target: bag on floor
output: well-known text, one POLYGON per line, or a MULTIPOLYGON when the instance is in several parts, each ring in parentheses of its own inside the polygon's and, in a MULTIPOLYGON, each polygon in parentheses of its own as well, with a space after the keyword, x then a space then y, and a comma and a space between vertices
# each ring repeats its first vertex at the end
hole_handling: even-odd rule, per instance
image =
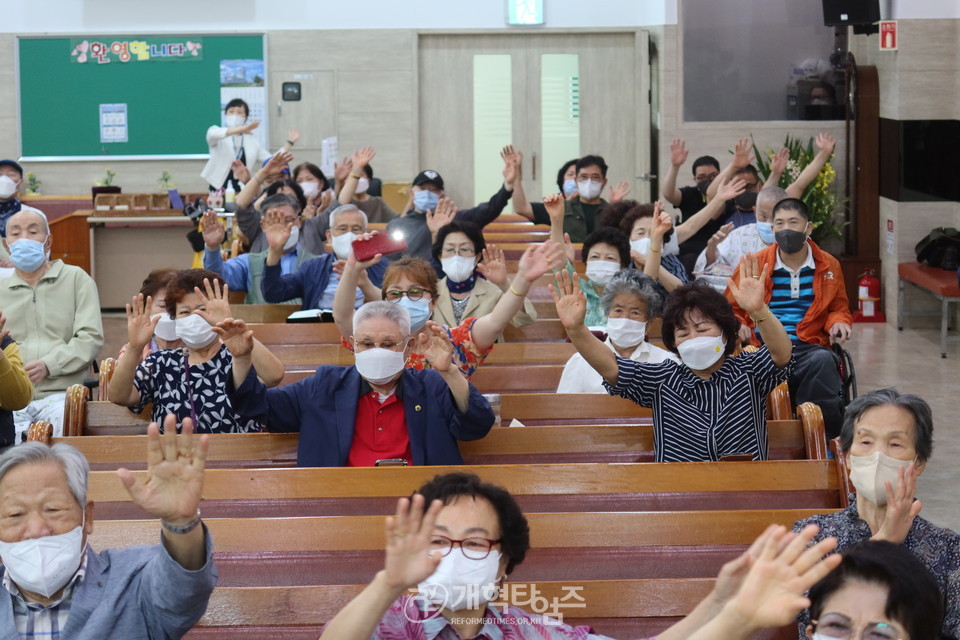
POLYGON ((927 264, 932 267, 954 270, 960 268, 960 231, 951 227, 940 227, 934 229, 923 239, 917 244, 915 249, 918 262, 927 264))

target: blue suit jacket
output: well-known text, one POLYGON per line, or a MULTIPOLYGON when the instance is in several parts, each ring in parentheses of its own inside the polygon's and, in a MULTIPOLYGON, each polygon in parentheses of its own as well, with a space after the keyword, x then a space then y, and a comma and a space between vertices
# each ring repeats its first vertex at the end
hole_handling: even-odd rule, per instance
MULTIPOLYGON (((334 254, 327 253, 321 256, 304 261, 293 273, 282 275, 280 264, 270 266, 265 264, 261 285, 261 292, 266 302, 277 303, 296 298, 302 299, 302 309, 320 309, 320 301, 328 285, 334 264, 337 260, 334 254)), ((373 285, 380 287, 387 264, 387 260, 382 260, 368 269, 368 275, 373 285)))
MULTIPOLYGON (((285 386, 268 389, 254 376, 249 376, 230 396, 234 411, 245 417, 260 416, 271 432, 299 432, 298 467, 332 467, 346 464, 353 440, 354 427, 361 384, 361 377, 354 366, 346 367, 325 365, 318 367, 313 376, 285 386)), ((446 383, 436 371, 405 369, 401 378, 399 392, 402 396, 414 465, 454 465, 464 463, 456 444, 458 440, 475 440, 484 437, 494 425, 495 416, 487 400, 471 384, 468 407, 465 413, 460 412, 446 383)))
MULTIPOLYGON (((86 573, 71 595, 69 617, 60 637, 64 640, 151 640, 180 639, 202 617, 217 580, 217 572, 212 560, 212 542, 206 533, 206 566, 196 571, 189 571, 180 566, 160 545, 134 547, 97 553, 88 547, 86 573)), ((13 595, 6 589, 0 586, 0 640, 19 640, 13 613, 13 595)))

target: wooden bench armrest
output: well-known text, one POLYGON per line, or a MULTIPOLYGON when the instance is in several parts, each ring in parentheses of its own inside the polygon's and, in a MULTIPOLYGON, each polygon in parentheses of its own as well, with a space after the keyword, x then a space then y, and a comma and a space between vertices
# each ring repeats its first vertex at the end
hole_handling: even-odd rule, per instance
POLYGON ((44 444, 50 445, 51 443, 53 432, 53 426, 51 423, 44 421, 38 421, 30 425, 27 432, 27 442, 40 442, 44 444))
POLYGON ((87 402, 90 396, 89 389, 83 385, 77 384, 67 388, 64 411, 63 436, 78 436, 83 435, 84 427, 86 423, 86 414, 87 402))
POLYGON ((840 437, 832 439, 829 443, 829 449, 835 458, 841 494, 841 503, 844 508, 849 507, 849 496, 857 491, 850 480, 848 467, 844 456, 841 449, 840 437))
POLYGON ((819 406, 811 402, 806 402, 797 407, 797 412, 803 426, 805 445, 808 459, 815 460, 824 460, 828 458, 824 423, 822 411, 819 406))
POLYGON ((101 401, 109 401, 109 384, 117 364, 117 360, 113 358, 107 358, 101 361, 100 368, 100 372, 98 378, 98 395, 97 399, 101 401))

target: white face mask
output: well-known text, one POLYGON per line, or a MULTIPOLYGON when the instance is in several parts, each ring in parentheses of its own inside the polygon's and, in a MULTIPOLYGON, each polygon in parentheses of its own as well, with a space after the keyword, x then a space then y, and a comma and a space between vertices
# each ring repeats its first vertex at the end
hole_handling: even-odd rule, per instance
MULTIPOLYGON (((631 250, 636 252, 643 256, 648 254, 651 242, 650 236, 639 239, 630 242, 631 250)), ((662 255, 679 255, 679 245, 677 241, 677 234, 674 232, 669 239, 664 244, 661 251, 662 255)))
POLYGON ((299 226, 295 225, 290 229, 290 235, 288 239, 285 243, 283 249, 285 252, 293 249, 297 245, 299 238, 299 226))
POLYGON ((608 318, 606 328, 608 336, 615 345, 623 348, 639 346, 645 339, 646 322, 637 321, 627 318, 608 318))
POLYGON ((601 286, 605 286, 621 268, 620 264, 606 260, 592 260, 586 263, 586 276, 595 283, 601 286))
POLYGON ((239 127, 243 125, 246 119, 244 116, 236 114, 227 114, 224 120, 226 127, 231 128, 239 127))
POLYGON ((83 524, 66 533, 19 541, 14 543, 0 542, 0 558, 11 578, 20 588, 49 598, 63 588, 75 574, 81 563, 83 551, 83 524))
POLYGON ((369 181, 366 177, 362 177, 358 179, 356 188, 355 189, 355 194, 359 195, 367 192, 369 188, 369 181))
POLYGON ((210 345, 213 341, 217 339, 217 334, 213 332, 211 326, 200 316, 196 314, 176 319, 175 322, 177 337, 181 339, 186 346, 193 349, 200 349, 210 345))
POLYGON ((885 505, 887 501, 885 482, 889 482, 896 489, 898 482, 898 471, 901 467, 905 469, 912 461, 897 460, 879 451, 875 451, 867 456, 849 456, 850 464, 850 479, 859 494, 871 502, 879 506, 885 505))
POLYGON ((455 611, 471 608, 477 608, 481 605, 495 600, 499 594, 498 576, 501 554, 494 550, 484 559, 478 560, 466 558, 459 549, 451 549, 449 554, 443 557, 434 574, 418 585, 419 596, 439 608, 455 611))
POLYGON ((404 369, 405 363, 404 353, 382 348, 371 348, 355 353, 355 365, 360 375, 372 385, 384 385, 390 382, 404 369))
POLYGON ((175 320, 171 319, 167 313, 159 313, 150 317, 153 319, 160 318, 155 328, 154 335, 159 338, 171 342, 178 339, 176 324, 175 320))
POLYGON ((456 283, 464 282, 473 274, 476 265, 475 258, 460 256, 452 256, 441 260, 441 266, 449 281, 456 283))
POLYGON ((0 178, 0 199, 6 199, 11 197, 18 189, 18 183, 8 176, 3 174, 0 178))
POLYGON ((345 261, 349 256, 352 250, 352 244, 358 236, 352 232, 347 232, 337 236, 333 236, 331 242, 332 247, 337 258, 345 261))
POLYGON ((320 183, 312 181, 306 181, 304 182, 298 183, 303 192, 304 196, 308 199, 312 199, 316 197, 319 192, 320 183))
POLYGON ((699 371, 707 369, 717 362, 725 353, 725 343, 721 336, 702 336, 687 340, 677 346, 680 358, 685 365, 692 370, 699 371))
POLYGON ((591 180, 582 180, 577 183, 579 194, 582 199, 591 200, 597 198, 602 191, 604 184, 603 182, 595 182, 591 180))

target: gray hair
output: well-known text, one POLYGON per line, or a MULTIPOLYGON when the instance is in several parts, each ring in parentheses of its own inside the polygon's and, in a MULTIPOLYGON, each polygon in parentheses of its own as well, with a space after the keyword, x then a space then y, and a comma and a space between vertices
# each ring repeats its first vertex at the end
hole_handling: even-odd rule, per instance
POLYGON ((298 216, 301 210, 299 202, 295 197, 279 192, 265 198, 261 204, 259 210, 263 216, 271 209, 280 206, 290 206, 298 216))
POLYGON ((771 210, 778 202, 789 197, 789 196, 785 189, 778 186, 770 186, 762 189, 758 192, 757 199, 758 202, 762 200, 766 202, 769 201, 771 210))
POLYGON ((40 218, 46 235, 49 236, 50 232, 49 222, 45 213, 35 208, 27 206, 23 206, 21 210, 13 215, 17 215, 21 213, 31 213, 36 215, 40 218))
POLYGON ((404 339, 408 338, 411 333, 411 325, 410 316, 408 310, 399 303, 393 303, 385 301, 376 301, 366 303, 356 310, 353 317, 353 332, 355 336, 360 323, 369 319, 377 317, 383 317, 395 322, 398 326, 404 339))
POLYGON ((65 475, 70 491, 82 509, 86 507, 88 479, 90 468, 88 462, 82 453, 73 446, 61 443, 50 446, 37 442, 28 442, 23 444, 13 447, 0 456, 0 484, 7 473, 18 467, 26 464, 41 463, 55 463, 61 468, 65 475))
POLYGON ((856 425, 865 412, 876 407, 893 406, 907 411, 913 416, 915 428, 915 446, 918 462, 922 463, 928 460, 932 454, 933 444, 933 425, 932 412, 928 403, 917 395, 900 393, 895 387, 876 390, 859 397, 849 404, 846 409, 840 435, 841 451, 848 454, 852 446, 856 425))
POLYGON ((357 212, 362 216, 365 229, 368 225, 368 219, 366 213, 359 209, 356 205, 350 204, 346 204, 338 207, 331 211, 329 215, 328 224, 332 233, 332 230, 335 224, 335 218, 339 215, 343 213, 357 212))
POLYGON ((647 320, 662 316, 665 302, 665 292, 661 285, 645 274, 633 268, 628 268, 620 271, 607 284, 601 297, 601 304, 605 314, 609 314, 610 310, 617 295, 624 294, 633 295, 644 301, 647 307, 647 320))

